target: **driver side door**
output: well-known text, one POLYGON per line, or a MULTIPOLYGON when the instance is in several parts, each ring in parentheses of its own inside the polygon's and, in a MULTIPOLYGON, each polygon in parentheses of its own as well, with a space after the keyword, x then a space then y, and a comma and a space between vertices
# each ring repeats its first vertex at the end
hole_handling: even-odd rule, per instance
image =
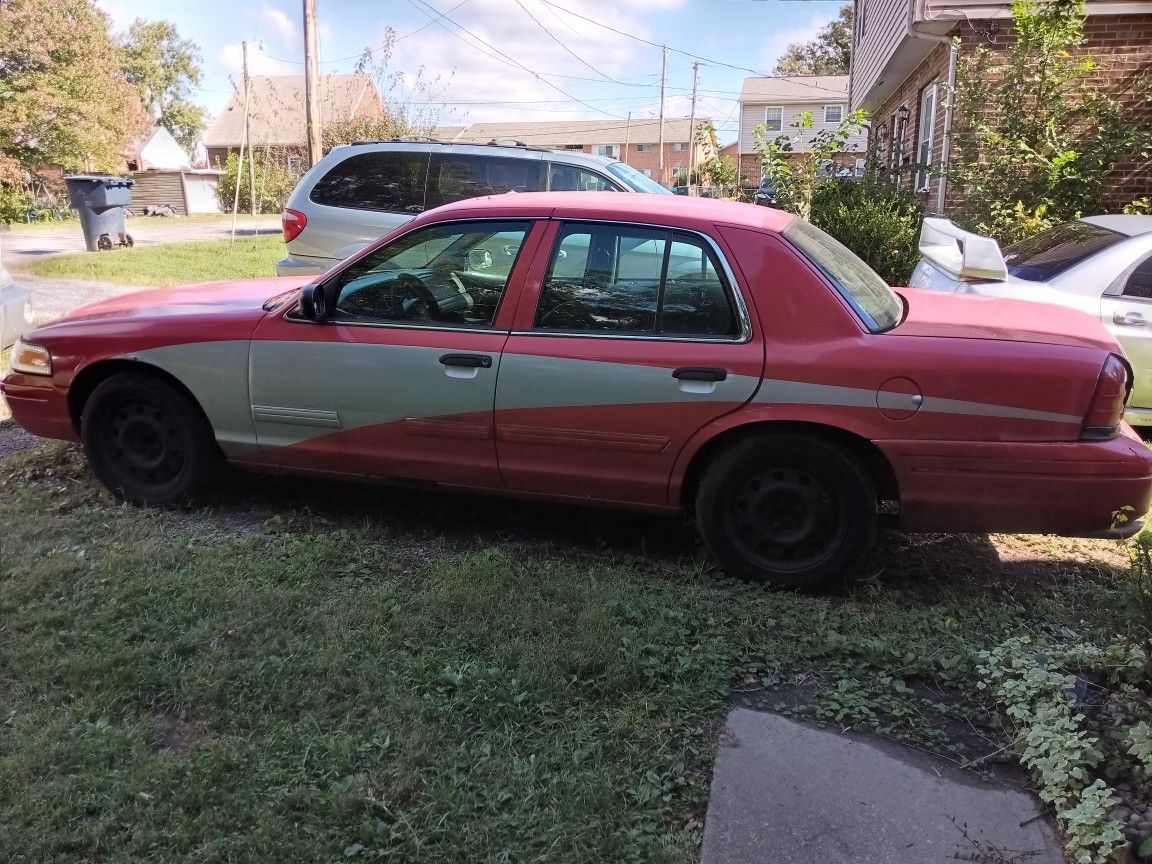
POLYGON ((357 477, 402 478, 476 487, 501 487, 496 461, 492 413, 497 375, 514 305, 503 301, 518 290, 515 260, 534 249, 533 222, 528 220, 472 221, 421 226, 351 262, 324 285, 334 309, 322 324, 304 319, 294 307, 267 317, 254 332, 250 357, 251 410, 258 441, 272 463, 287 469, 357 477))

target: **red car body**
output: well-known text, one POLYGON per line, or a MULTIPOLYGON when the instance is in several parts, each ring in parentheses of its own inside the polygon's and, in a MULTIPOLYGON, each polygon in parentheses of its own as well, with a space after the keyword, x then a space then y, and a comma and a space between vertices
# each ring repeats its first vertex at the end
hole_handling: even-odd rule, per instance
MULTIPOLYGON (((765 436, 763 449, 795 454, 806 440, 844 456, 867 482, 879 510, 895 511, 899 528, 921 531, 1027 532, 1119 536, 1133 532, 1152 495, 1152 453, 1120 418, 1131 375, 1118 347, 1097 320, 1071 310, 1010 301, 901 290, 902 311, 895 326, 873 327, 826 268, 790 240, 791 215, 750 205, 642 195, 539 194, 467 200, 426 213, 321 278, 348 293, 356 269, 423 228, 496 220, 525 227, 490 321, 405 322, 301 316, 296 298, 303 279, 273 279, 219 283, 131 294, 85 307, 24 337, 51 355, 51 375, 11 371, 1 385, 17 423, 36 435, 79 441, 84 431, 86 401, 110 375, 150 373, 187 397, 205 419, 222 454, 232 463, 260 469, 362 478, 415 480, 506 493, 656 510, 692 509, 717 459, 750 436, 765 436), (571 256, 556 250, 589 224, 582 285, 588 286, 598 230, 636 231, 633 249, 668 234, 656 322, 669 318, 672 249, 703 257, 688 282, 696 286, 704 269, 725 286, 737 325, 721 338, 599 331, 604 315, 571 313, 577 327, 543 328, 544 293, 571 256)), ((762 518, 803 526, 807 485, 803 455, 783 456, 786 491, 764 499, 755 484, 726 505, 735 515, 751 501, 762 518)), ((493 278, 482 270, 447 274, 468 302, 493 278), (482 286, 466 290, 459 276, 482 286)), ((841 481, 813 474, 823 490, 809 503, 823 514, 841 481)), ((491 270, 491 244, 470 260, 491 270)), ((616 234, 617 269, 627 255, 616 234)))

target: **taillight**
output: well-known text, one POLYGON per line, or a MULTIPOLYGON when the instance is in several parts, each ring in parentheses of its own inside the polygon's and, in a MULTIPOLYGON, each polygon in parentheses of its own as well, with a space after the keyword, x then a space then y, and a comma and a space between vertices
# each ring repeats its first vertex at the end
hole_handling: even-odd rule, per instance
POLYGON ((1114 437, 1118 434, 1118 427, 1123 417, 1125 404, 1131 388, 1131 375, 1128 363, 1116 355, 1109 355, 1100 373, 1094 394, 1084 421, 1081 439, 1106 439, 1114 437))
POLYGON ((285 208, 282 214, 282 227, 284 242, 288 243, 295 239, 304 229, 307 224, 307 217, 301 212, 285 208))

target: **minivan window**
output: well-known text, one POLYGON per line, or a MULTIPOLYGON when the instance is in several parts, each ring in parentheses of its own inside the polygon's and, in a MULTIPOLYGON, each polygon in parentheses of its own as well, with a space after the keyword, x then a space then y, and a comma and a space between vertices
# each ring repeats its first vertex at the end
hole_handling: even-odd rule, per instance
POLYGON ((426 204, 428 209, 460 200, 512 191, 521 192, 541 191, 542 187, 542 164, 539 160, 462 154, 435 153, 431 156, 426 204))
POLYGON ((829 279, 840 293, 853 307, 870 330, 876 332, 887 330, 899 323, 903 313, 903 304, 886 283, 868 265, 842 244, 821 230, 795 217, 781 235, 790 242, 829 279))
POLYGON ((549 163, 550 176, 549 181, 549 191, 617 191, 617 187, 601 175, 572 166, 554 163, 549 163))
POLYGON ((1025 280, 1043 282, 1052 279, 1088 257, 1124 239, 1124 235, 1100 226, 1080 221, 1075 221, 1059 225, 1007 247, 1004 254, 1007 271, 1012 276, 1025 280))
POLYGON ((640 171, 622 162, 612 162, 606 168, 614 175, 635 191, 640 192, 659 194, 672 194, 670 190, 663 186, 640 171))
POLYGON ((427 177, 428 153, 414 152, 379 151, 359 153, 334 165, 313 187, 309 198, 315 203, 328 206, 365 210, 417 214, 425 210, 425 189, 427 177))

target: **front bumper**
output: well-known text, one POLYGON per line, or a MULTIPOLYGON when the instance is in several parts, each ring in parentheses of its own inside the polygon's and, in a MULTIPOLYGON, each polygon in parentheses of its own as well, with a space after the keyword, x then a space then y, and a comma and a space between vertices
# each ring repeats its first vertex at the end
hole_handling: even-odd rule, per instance
POLYGON ((46 376, 36 376, 12 371, 0 381, 0 390, 17 424, 30 433, 41 437, 77 441, 79 437, 71 418, 65 390, 54 386, 52 379, 46 376))
POLYGON ((1081 441, 1061 443, 889 441, 875 442, 886 454, 896 474, 901 493, 901 527, 905 530, 992 533, 1034 533, 1121 538, 1135 533, 1152 500, 1152 452, 1125 423, 1121 435, 1108 441, 1081 441))

